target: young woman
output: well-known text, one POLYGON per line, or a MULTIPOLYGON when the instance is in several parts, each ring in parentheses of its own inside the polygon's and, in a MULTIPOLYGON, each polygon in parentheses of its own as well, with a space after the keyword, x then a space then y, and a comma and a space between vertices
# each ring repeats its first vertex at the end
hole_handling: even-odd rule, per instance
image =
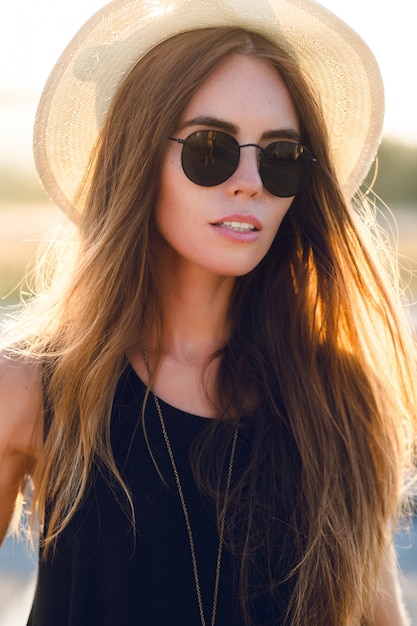
POLYGON ((61 57, 42 95, 35 130, 35 157, 46 190, 78 226, 49 276, 49 284, 28 306, 15 328, 6 333, 0 377, 1 531, 4 536, 26 476, 31 476, 41 527, 39 578, 29 625, 267 625, 406 625, 391 545, 407 470, 411 469, 415 414, 414 357, 412 342, 380 263, 369 246, 361 221, 350 200, 369 168, 380 140, 383 98, 378 68, 367 46, 340 20, 312 1, 181 0, 155 3, 120 0, 108 4, 86 24, 61 57))

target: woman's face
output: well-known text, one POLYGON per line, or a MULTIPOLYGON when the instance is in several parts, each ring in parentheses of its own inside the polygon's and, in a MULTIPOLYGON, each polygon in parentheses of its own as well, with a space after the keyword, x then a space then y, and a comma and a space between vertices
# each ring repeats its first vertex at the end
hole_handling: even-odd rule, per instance
MULTIPOLYGON (((258 150, 254 147, 242 148, 238 167, 230 178, 217 186, 204 187, 191 182, 184 173, 181 163, 182 144, 167 140, 167 149, 163 164, 155 217, 158 235, 158 258, 177 273, 191 265, 222 276, 239 276, 250 272, 265 256, 293 199, 276 197, 264 188, 258 169, 258 150)), ((300 131, 296 113, 287 89, 282 79, 272 67, 265 62, 235 53, 223 61, 202 85, 188 105, 174 136, 183 139, 193 132, 200 130, 223 130, 233 135, 240 144, 254 143, 263 147, 272 141, 292 139, 296 141, 300 131)))

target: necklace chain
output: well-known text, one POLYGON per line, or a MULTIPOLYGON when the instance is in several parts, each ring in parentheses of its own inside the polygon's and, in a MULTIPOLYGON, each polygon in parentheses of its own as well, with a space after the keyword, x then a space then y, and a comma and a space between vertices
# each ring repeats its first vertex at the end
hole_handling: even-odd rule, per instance
MULTIPOLYGON (((204 612, 199 577, 198 568, 192 529, 189 514, 184 495, 179 474, 160 405, 158 398, 152 384, 151 389, 161 426, 163 436, 171 463, 184 516, 189 541, 193 571, 200 617, 202 626, 206 626, 206 622, 204 612)), ((222 555, 224 535, 226 508, 227 508, 236 447, 238 434, 238 430, 236 426, 234 433, 229 461, 223 506, 221 510, 219 521, 219 539, 216 566, 211 623, 211 626, 215 626, 216 618, 222 555)), ((150 377, 150 368, 146 353, 144 350, 144 359, 150 377)))

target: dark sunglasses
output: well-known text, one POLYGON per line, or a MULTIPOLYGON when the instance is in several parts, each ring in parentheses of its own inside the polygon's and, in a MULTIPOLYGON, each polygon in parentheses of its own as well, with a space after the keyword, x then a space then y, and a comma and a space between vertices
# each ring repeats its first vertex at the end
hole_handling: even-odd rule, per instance
POLYGON ((191 133, 186 139, 168 138, 182 145, 181 161, 184 172, 189 179, 197 185, 210 187, 219 185, 229 179, 237 169, 240 158, 240 149, 251 146, 259 148, 259 171, 264 187, 272 194, 279 197, 292 197, 299 193, 305 186, 309 178, 312 165, 316 160, 308 149, 301 144, 289 141, 276 141, 269 144, 264 148, 256 144, 251 144, 240 145, 234 136, 224 132, 215 130, 202 130, 191 133))

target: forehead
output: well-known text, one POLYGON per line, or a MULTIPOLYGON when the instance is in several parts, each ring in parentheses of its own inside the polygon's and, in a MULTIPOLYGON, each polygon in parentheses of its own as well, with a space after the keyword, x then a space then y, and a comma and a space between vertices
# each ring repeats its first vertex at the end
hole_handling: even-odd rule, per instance
POLYGON ((299 131, 299 126, 296 111, 290 95, 283 79, 276 69, 266 62, 252 57, 239 54, 234 54, 223 60, 202 84, 187 106, 182 117, 182 124, 199 116, 207 116, 231 122, 244 132, 260 128, 262 132, 266 129, 275 128, 292 128, 299 131))

